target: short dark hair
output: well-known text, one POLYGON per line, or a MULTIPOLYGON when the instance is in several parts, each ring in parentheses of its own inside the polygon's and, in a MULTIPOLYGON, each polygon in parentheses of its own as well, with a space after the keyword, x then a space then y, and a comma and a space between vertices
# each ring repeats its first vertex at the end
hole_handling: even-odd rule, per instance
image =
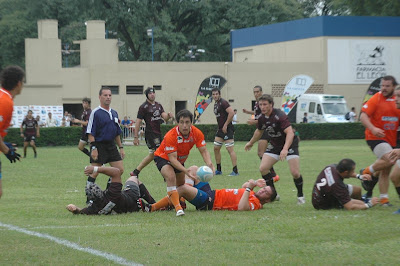
POLYGON ((258 101, 265 100, 263 101, 267 101, 271 104, 274 105, 274 100, 272 96, 268 94, 264 94, 258 98, 258 101))
POLYGON ((354 111, 355 111, 355 107, 352 107, 351 110, 354 111))
POLYGON ((193 122, 193 115, 189 110, 185 109, 182 110, 181 110, 177 113, 176 117, 176 121, 179 122, 180 118, 185 118, 189 117, 191 122, 193 122))
POLYGON ((255 85, 257 86, 254 86, 253 90, 255 88, 259 88, 261 92, 262 91, 263 91, 262 87, 259 85, 255 85))
POLYGON ((396 80, 393 76, 389 75, 382 77, 382 80, 387 80, 392 81, 392 85, 395 86, 399 85, 398 84, 396 80))
POLYGON ((23 69, 21 67, 17 66, 8 66, 1 72, 0 77, 1 85, 5 90, 10 91, 14 89, 18 84, 18 82, 22 82, 24 81, 25 73, 23 69))
POLYGON ((346 171, 352 171, 356 164, 352 159, 345 158, 347 159, 343 159, 337 164, 336 168, 340 174, 346 171))
POLYGON ((102 87, 99 91, 99 96, 101 96, 103 91, 106 90, 110 90, 110 91, 112 90, 108 87, 102 87))
POLYGON ((220 93, 220 89, 216 88, 214 88, 213 87, 212 92, 216 91, 220 94, 218 95, 222 94, 220 93))
MULTIPOLYGON (((91 102, 91 99, 86 97, 82 99, 82 102, 87 102, 90 106, 91 102)), ((101 94, 100 93, 100 95, 101 95, 101 94)))
POLYGON ((32 110, 28 110, 27 114, 28 113, 32 113, 33 115, 33 111, 32 110))

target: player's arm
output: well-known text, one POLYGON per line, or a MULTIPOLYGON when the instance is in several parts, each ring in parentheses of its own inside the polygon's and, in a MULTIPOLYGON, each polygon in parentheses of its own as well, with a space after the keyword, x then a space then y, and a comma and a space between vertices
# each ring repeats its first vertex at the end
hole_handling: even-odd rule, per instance
POLYGON ((122 136, 118 135, 115 138, 115 142, 116 142, 120 152, 120 154, 122 158, 123 160, 125 156, 124 148, 122 144, 121 137, 122 136))
POLYGON ((67 210, 74 214, 81 214, 81 211, 82 209, 73 204, 70 204, 66 206, 67 210))
POLYGON ((3 154, 7 154, 9 152, 9 148, 8 147, 4 142, 2 137, 0 135, 0 150, 3 154))
POLYGON ((240 199, 238 207, 238 211, 246 211, 250 210, 250 206, 249 202, 250 190, 251 192, 256 185, 256 182, 252 179, 251 179, 243 185, 247 186, 246 187, 246 189, 242 195, 241 199, 240 199))
POLYGON ((110 177, 111 177, 111 181, 114 182, 122 183, 121 178, 121 173, 119 169, 114 167, 110 167, 96 166, 95 166, 90 165, 86 166, 84 171, 85 175, 89 175, 93 173, 101 173, 110 177))
POLYGON ((40 128, 38 123, 35 124, 36 130, 36 136, 39 137, 40 137, 40 129, 38 128, 40 128))
POLYGON ((139 143, 138 135, 139 133, 140 128, 142 123, 142 119, 138 118, 137 118, 135 123, 134 134, 134 139, 133 141, 134 145, 138 145, 139 143))
POLYGON ((254 111, 250 111, 244 108, 242 109, 243 113, 254 115, 255 115, 255 112, 254 111))
POLYGON ((24 137, 23 131, 24 131, 23 125, 24 127, 24 122, 22 122, 20 128, 20 133, 21 137, 24 137))
POLYGON ((374 197, 367 203, 366 203, 363 201, 355 199, 350 199, 352 200, 343 205, 346 210, 365 210, 370 208, 374 206, 379 202, 378 198, 374 197))
POLYGON ((167 121, 174 116, 172 114, 171 112, 166 113, 165 111, 161 113, 161 117, 165 120, 164 121, 168 122, 167 121))
POLYGON ((363 125, 371 131, 371 133, 377 137, 381 138, 385 137, 385 133, 383 129, 378 128, 373 125, 368 115, 364 112, 362 112, 360 116, 360 120, 363 125))
POLYGON ((249 151, 251 149, 255 142, 257 142, 261 137, 264 131, 265 130, 256 129, 253 135, 253 136, 250 140, 245 146, 245 151, 249 151))
POLYGON ((288 152, 289 149, 292 144, 294 136, 294 134, 293 130, 291 126, 288 126, 284 131, 285 135, 286 133, 285 143, 280 154, 280 160, 284 160, 287 156, 288 152))
POLYGON ((207 166, 211 168, 214 174, 215 170, 214 165, 213 165, 210 154, 207 149, 206 146, 201 146, 203 147, 199 147, 198 149, 203 159, 207 166))
POLYGON ((232 107, 230 106, 224 110, 228 113, 228 116, 224 124, 223 129, 225 128, 225 134, 226 132, 227 126, 231 123, 234 115, 234 111, 232 107))

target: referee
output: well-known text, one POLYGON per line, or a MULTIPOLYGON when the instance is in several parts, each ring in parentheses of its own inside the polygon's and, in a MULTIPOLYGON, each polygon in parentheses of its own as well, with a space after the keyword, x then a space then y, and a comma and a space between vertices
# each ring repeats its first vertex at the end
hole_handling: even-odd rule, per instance
MULTIPOLYGON (((118 113, 110 107, 112 95, 110 90, 107 86, 100 89, 99 94, 100 106, 93 110, 88 121, 87 129, 88 139, 90 143, 90 149, 91 153, 90 160, 91 165, 96 166, 101 166, 104 164, 108 163, 113 167, 118 168, 122 174, 124 172, 122 160, 125 155, 120 136, 122 132, 119 125, 118 113), (118 152, 117 145, 119 149, 118 152)), ((94 183, 98 173, 89 174, 87 185, 94 183)))

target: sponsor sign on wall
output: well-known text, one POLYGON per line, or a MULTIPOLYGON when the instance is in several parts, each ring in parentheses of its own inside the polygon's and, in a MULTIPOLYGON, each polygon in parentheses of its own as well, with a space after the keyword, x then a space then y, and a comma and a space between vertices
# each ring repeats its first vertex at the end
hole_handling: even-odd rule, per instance
POLYGON ((17 128, 21 126, 22 122, 27 114, 28 110, 32 110, 33 114, 35 118, 39 115, 40 117, 40 121, 44 122, 45 123, 48 116, 49 111, 50 112, 52 113, 52 117, 56 119, 57 121, 57 125, 60 126, 64 111, 63 110, 63 106, 46 106, 30 105, 28 106, 14 106, 14 109, 11 123, 13 128, 17 128))
POLYGON ((328 77, 328 84, 369 84, 376 79, 388 75, 392 75, 396 76, 397 72, 396 69, 400 69, 400 40, 378 39, 328 39, 327 43, 328 77))

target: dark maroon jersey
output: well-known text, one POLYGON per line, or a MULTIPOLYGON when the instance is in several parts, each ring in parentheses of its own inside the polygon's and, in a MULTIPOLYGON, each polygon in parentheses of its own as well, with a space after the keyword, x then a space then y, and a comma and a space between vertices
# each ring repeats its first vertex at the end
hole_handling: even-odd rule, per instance
MULTIPOLYGON (((91 109, 86 109, 88 110, 84 110, 81 116, 81 121, 87 122, 89 119, 90 115, 92 111, 91 109)), ((87 130, 87 126, 82 126, 82 132, 85 133, 86 133, 87 130)))
POLYGON ((134 199, 128 195, 128 191, 126 190, 121 191, 122 187, 122 184, 118 182, 112 182, 107 190, 104 191, 104 195, 103 199, 96 200, 87 207, 81 210, 81 214, 94 215, 98 214, 107 204, 111 201, 116 204, 112 210, 117 213, 121 213, 136 212, 140 210, 137 203, 137 199, 134 199))
MULTIPOLYGON (((214 103, 214 113, 217 119, 218 126, 220 130, 222 129, 228 117, 228 112, 225 110, 230 107, 230 104, 225 99, 221 98, 220 99, 220 100, 214 103)), ((231 123, 227 126, 231 126, 232 125, 232 121, 231 123)))
POLYGON ((259 130, 265 130, 270 138, 270 141, 274 147, 283 147, 285 143, 286 137, 286 133, 283 131, 291 125, 286 114, 279 109, 274 108, 270 116, 268 117, 262 114, 258 117, 258 126, 257 126, 259 130))
POLYGON ((253 109, 255 117, 256 121, 260 115, 261 117, 261 108, 260 110, 258 102, 256 102, 253 109))
POLYGON ((313 206, 317 209, 321 209, 342 208, 344 204, 348 203, 351 199, 347 187, 344 183, 342 178, 339 173, 336 169, 336 165, 329 165, 321 172, 317 178, 316 182, 313 189, 312 200, 313 206))
POLYGON ((27 136, 35 136, 36 134, 36 127, 38 127, 38 122, 32 117, 31 119, 25 118, 22 123, 22 127, 25 127, 25 130, 24 135, 27 136))
POLYGON ((155 101, 153 105, 147 101, 146 100, 139 108, 137 118, 140 119, 144 120, 146 124, 146 127, 145 132, 151 132, 157 134, 161 134, 160 126, 163 122, 161 115, 164 111, 163 107, 160 103, 156 102, 155 101))

